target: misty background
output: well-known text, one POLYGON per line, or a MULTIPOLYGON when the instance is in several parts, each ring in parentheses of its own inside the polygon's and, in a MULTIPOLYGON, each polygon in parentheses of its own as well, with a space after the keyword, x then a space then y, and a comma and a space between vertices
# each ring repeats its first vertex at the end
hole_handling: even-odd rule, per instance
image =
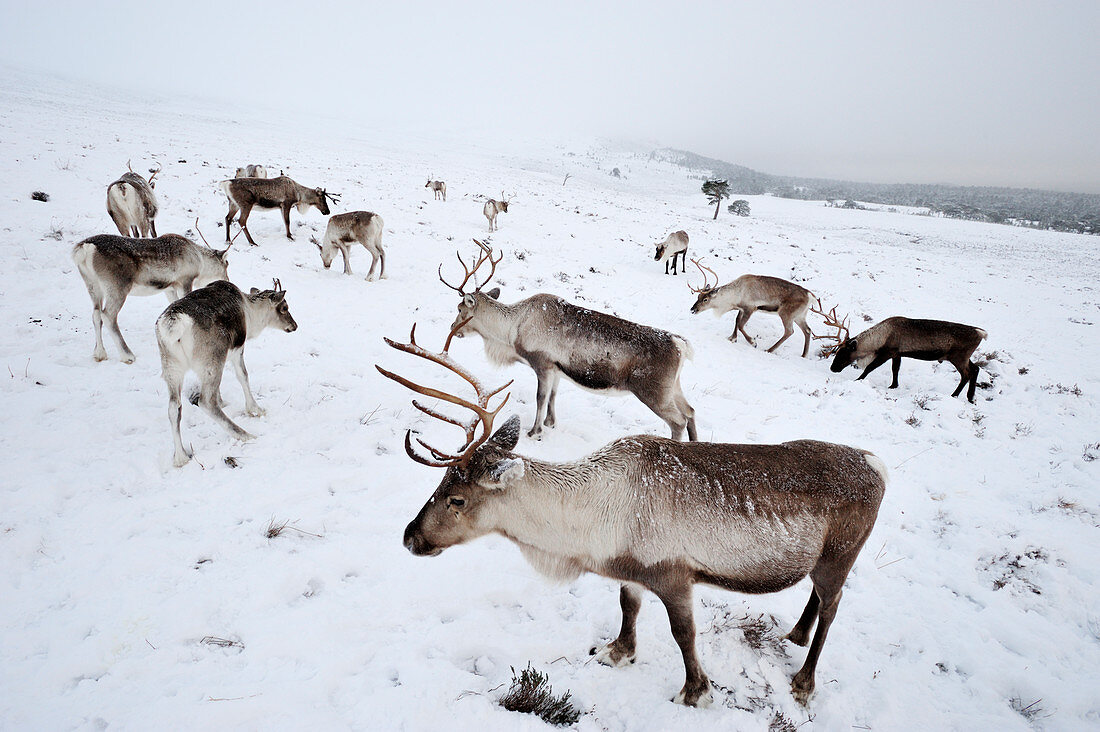
POLYGON ((319 113, 362 122, 365 127, 509 133, 532 136, 597 135, 680 149, 779 175, 877 182, 1006 186, 1100 193, 1100 43, 1100 3, 1088 0, 1047 3, 998 2, 692 3, 443 3, 225 2, 151 3, 3 2, 0 64, 151 94, 220 100, 228 112, 247 108, 319 113))

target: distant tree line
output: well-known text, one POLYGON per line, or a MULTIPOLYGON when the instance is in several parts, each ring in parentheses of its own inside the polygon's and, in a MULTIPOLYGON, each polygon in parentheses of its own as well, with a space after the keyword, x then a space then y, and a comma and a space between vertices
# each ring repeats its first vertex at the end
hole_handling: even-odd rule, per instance
POLYGON ((857 201, 890 206, 896 205, 927 208, 934 214, 955 218, 1008 224, 1075 233, 1100 234, 1100 195, 1001 187, 971 187, 930 184, 881 184, 771 175, 686 151, 664 150, 656 154, 680 165, 707 172, 708 178, 717 178, 728 182, 728 191, 748 195, 770 195, 794 199, 857 201))

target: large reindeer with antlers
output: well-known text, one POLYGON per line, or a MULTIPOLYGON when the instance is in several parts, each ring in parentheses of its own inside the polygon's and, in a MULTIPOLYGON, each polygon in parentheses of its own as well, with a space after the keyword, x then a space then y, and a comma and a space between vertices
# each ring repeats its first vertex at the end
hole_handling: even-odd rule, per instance
POLYGON ((108 186, 106 204, 108 213, 123 237, 157 237, 155 226, 155 218, 158 212, 158 203, 154 193, 155 179, 163 167, 158 163, 156 170, 150 169, 151 175, 146 179, 133 171, 128 160, 128 172, 108 186))
POLYGON ((274 178, 236 178, 223 181, 220 185, 229 202, 229 209, 225 218, 226 232, 226 241, 230 241, 229 231, 232 220, 239 213, 239 224, 250 244, 257 245, 247 228, 247 219, 253 207, 264 209, 281 209, 288 239, 293 240, 289 223, 291 209, 297 207, 299 214, 304 216, 311 206, 315 207, 324 215, 330 214, 329 202, 338 203, 339 194, 328 194, 324 188, 306 188, 285 175, 274 178))
POLYGON ((556 422, 555 401, 561 375, 588 389, 629 391, 669 425, 672 437, 679 440, 686 426, 690 441, 696 439, 695 412, 685 398, 678 378, 685 360, 693 356, 689 342, 680 336, 572 304, 552 294, 538 294, 511 305, 499 303, 500 287, 485 292, 481 291, 492 277, 502 255, 495 257, 489 245, 476 240, 481 252, 473 267, 468 267, 459 253, 458 258, 466 274, 458 287, 445 280, 439 267, 439 280, 460 294, 455 336, 478 333, 483 339, 486 353, 491 362, 501 366, 522 361, 534 370, 538 381, 536 417, 528 436, 538 438, 544 425, 552 428, 556 422), (491 267, 487 278, 478 286, 475 273, 487 262, 491 267), (473 280, 473 291, 464 289, 473 280))
POLYGON ((489 232, 494 232, 497 228, 496 219, 498 213, 507 213, 514 194, 505 198, 503 190, 501 196, 502 200, 488 199, 483 207, 483 214, 488 219, 489 225, 489 232))
POLYGON ((794 333, 794 324, 801 329, 805 337, 802 358, 807 356, 812 333, 805 320, 812 296, 810 291, 798 285, 776 277, 753 275, 742 275, 729 284, 718 287, 718 276, 711 268, 701 264, 699 260, 691 259, 704 275, 704 285, 700 288, 688 287, 698 296, 690 311, 695 314, 712 309, 718 317, 734 309, 738 311, 734 330, 728 339, 735 342, 739 330, 751 346, 756 344, 743 328, 755 311, 776 312, 782 321, 785 334, 766 351, 773 352, 794 333), (715 281, 710 283, 708 274, 714 275, 715 281))
POLYGON ((621 668, 636 659, 636 624, 644 588, 656 594, 664 605, 685 666, 686 681, 674 701, 692 706, 706 706, 713 700, 709 680, 696 655, 692 589, 698 582, 745 593, 770 593, 789 588, 808 575, 814 585, 804 611, 786 639, 800 646, 811 644, 804 664, 792 679, 792 694, 805 704, 814 690, 816 665, 840 601, 843 583, 874 526, 888 476, 885 465, 869 451, 807 439, 775 445, 685 443, 649 435, 622 438, 575 462, 548 463, 513 453, 519 437, 519 419, 514 416, 494 432, 494 421, 509 399, 506 393, 494 409, 489 401, 509 385, 490 391, 448 354, 449 345, 465 324, 454 325, 441 353, 432 353, 415 342, 415 325, 408 344, 385 340, 392 347, 439 364, 459 375, 475 389, 477 402, 419 384, 377 366, 383 375, 418 393, 470 410, 474 417, 466 422, 414 401, 417 410, 463 429, 467 438, 457 452, 445 452, 416 437, 426 456, 414 448, 411 429, 405 436, 405 452, 419 464, 447 468, 441 483, 404 532, 404 546, 416 556, 436 556, 447 548, 495 533, 513 541, 536 570, 564 582, 588 571, 620 582, 622 621, 620 635, 597 654, 599 662, 621 668))

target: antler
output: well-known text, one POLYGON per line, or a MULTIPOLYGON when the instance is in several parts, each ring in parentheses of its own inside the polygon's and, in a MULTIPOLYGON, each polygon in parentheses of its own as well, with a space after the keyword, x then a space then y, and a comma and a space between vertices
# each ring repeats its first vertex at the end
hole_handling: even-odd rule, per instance
MULTIPOLYGON (((206 247, 218 253, 219 251, 210 246, 199 228, 198 223, 199 219, 196 217, 194 225, 195 230, 203 241, 206 247)), ((223 256, 229 251, 236 239, 244 229, 240 229, 232 238, 228 246, 224 250, 220 250, 220 255, 223 256)))
POLYGON ((127 167, 129 172, 131 173, 135 172, 132 169, 131 165, 131 161, 129 158, 127 162, 127 167))
POLYGON ((154 180, 158 173, 163 169, 163 165, 156 161, 153 162, 157 162, 157 169, 155 170, 150 169, 151 175, 148 180, 151 188, 155 187, 154 180))
POLYGON ((342 194, 332 194, 327 192, 326 190, 322 189, 322 193, 323 197, 329 198, 333 204, 337 204, 342 194))
POLYGON ((376 363, 376 369, 383 375, 418 393, 448 402, 471 410, 475 417, 466 423, 412 400, 412 405, 426 415, 463 428, 467 439, 457 453, 447 453, 431 446, 419 438, 415 441, 430 453, 430 458, 419 454, 412 445, 412 430, 407 430, 405 441, 406 453, 416 462, 433 467, 457 467, 465 470, 476 449, 491 437, 494 419, 508 401, 510 393, 504 395, 503 399, 495 409, 489 409, 489 401, 514 382, 510 381, 493 391, 486 392, 480 381, 467 370, 452 359, 448 352, 451 340, 458 330, 468 323, 468 319, 455 325, 451 330, 440 353, 432 353, 415 342, 415 324, 411 328, 409 343, 405 344, 384 337, 385 342, 393 348, 425 359, 440 365, 457 374, 473 387, 477 396, 476 403, 437 389, 420 385, 384 369, 376 363), (477 428, 480 423, 482 430, 477 436, 477 428))
POLYGON ((698 259, 692 258, 691 260, 699 269, 704 276, 704 285, 700 288, 694 288, 688 283, 689 288, 696 294, 700 294, 717 286, 719 279, 715 271, 709 267, 701 264, 698 259), (714 276, 715 281, 713 285, 709 284, 709 277, 708 273, 714 276))
POLYGON ((819 336, 814 333, 813 338, 816 340, 828 339, 835 340, 835 344, 825 347, 826 354, 834 352, 849 337, 848 320, 846 315, 843 319, 838 318, 835 305, 828 313, 824 313, 824 309, 819 298, 815 298, 817 301, 817 308, 811 307, 811 312, 822 316, 827 326, 837 328, 836 334, 827 334, 819 336))
POLYGON ((283 291, 280 280, 277 278, 273 278, 273 288, 276 293, 283 291))
POLYGON ((475 291, 477 292, 492 279, 497 265, 504 255, 500 253, 494 260, 492 248, 484 242, 474 239, 474 241, 482 251, 472 269, 467 266, 460 253, 456 251, 456 256, 465 270, 465 277, 457 288, 443 279, 441 271, 442 263, 437 270, 440 280, 448 287, 455 290, 461 295, 465 296, 467 294, 464 290, 465 286, 476 273, 479 268, 487 261, 490 263, 491 269, 487 278, 479 285, 474 277, 475 291))

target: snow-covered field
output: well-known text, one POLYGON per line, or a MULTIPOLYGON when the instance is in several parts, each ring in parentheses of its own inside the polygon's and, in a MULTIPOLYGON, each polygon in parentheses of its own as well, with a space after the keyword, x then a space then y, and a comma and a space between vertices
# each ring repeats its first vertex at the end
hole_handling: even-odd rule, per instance
MULTIPOLYGON (((1100 459, 1100 238, 751 196, 752 217, 712 216, 697 175, 623 145, 386 134, 305 115, 227 117, 210 104, 145 100, 4 71, 0 78, 0 320, 3 324, 0 449, 0 727, 6 729, 391 729, 542 728, 543 722, 496 705, 512 674, 530 662, 584 709, 578 729, 761 729, 788 722, 802 729, 1077 729, 1100 726, 1100 459), (806 652, 775 640, 795 622, 810 590, 808 581, 780 594, 749 597, 700 586, 695 599, 701 661, 716 686, 712 709, 687 709, 668 702, 684 679, 663 606, 650 594, 641 609, 638 664, 614 670, 589 661, 588 648, 616 636, 620 620, 617 584, 591 575, 563 587, 540 579, 508 541, 493 537, 422 560, 402 548, 401 533, 442 476, 407 459, 400 442, 408 426, 425 428, 433 444, 458 444, 454 428, 432 425, 410 406, 410 393, 376 373, 374 363, 438 383, 438 373, 383 345, 382 336, 404 339, 415 321, 420 342, 439 349, 458 300, 435 274, 486 232, 479 199, 506 190, 516 201, 489 241, 505 254, 496 279, 508 303, 544 291, 686 336, 697 354, 681 378, 704 440, 761 443, 809 437, 865 447, 882 457, 892 474, 876 528, 852 573, 818 668, 818 691, 807 709, 793 702, 788 681, 806 652), (369 255, 353 249, 354 277, 324 269, 308 237, 323 232, 324 216, 291 214, 297 241, 286 241, 278 213, 255 211, 250 222, 258 248, 236 241, 229 276, 244 289, 282 279, 298 332, 268 331, 245 348, 253 389, 267 416, 249 418, 231 371, 223 384, 231 416, 258 438, 236 444, 200 410, 185 404, 183 432, 197 459, 175 470, 153 327, 164 297, 130 298, 119 321, 138 361, 124 366, 108 337, 109 361, 94 363, 90 302, 69 255, 75 241, 113 229, 104 208, 105 190, 130 160, 141 172, 160 161, 158 231, 187 233, 196 218, 212 245, 223 239, 224 198, 215 186, 239 165, 256 162, 344 196, 333 212, 366 209, 384 216, 389 279, 366 283, 369 255), (887 390, 889 367, 858 383, 854 369, 835 375, 794 336, 774 355, 763 351, 782 332, 778 319, 762 312, 747 326, 762 348, 727 341, 734 317, 693 316, 685 276, 668 277, 653 259, 653 243, 681 227, 725 282, 746 272, 790 277, 853 317, 853 332, 893 314, 968 322, 988 330, 976 405, 948 396, 958 380, 951 366, 904 361, 898 390, 887 390), (448 202, 436 202, 423 186, 429 174, 448 182, 448 202), (30 200, 32 189, 49 193, 48 204, 30 200)), ((619 436, 667 428, 634 398, 596 395, 565 382, 558 397, 559 425, 540 442, 521 439, 519 451, 542 459, 572 460, 619 436)), ((490 367, 478 339, 464 339, 451 352, 492 385, 514 377, 511 406, 531 426, 536 379, 527 367, 490 367)))

